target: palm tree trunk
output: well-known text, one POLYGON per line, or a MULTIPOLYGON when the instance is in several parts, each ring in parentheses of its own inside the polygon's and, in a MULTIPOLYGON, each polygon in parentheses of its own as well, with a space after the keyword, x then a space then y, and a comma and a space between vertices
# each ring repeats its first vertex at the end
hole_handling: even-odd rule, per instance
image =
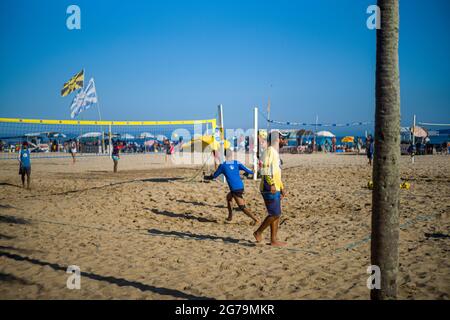
POLYGON ((398 55, 399 21, 399 9, 398 0, 378 0, 381 16, 381 29, 377 29, 376 78, 376 104, 375 127, 375 147, 373 169, 373 178, 374 184, 372 198, 372 230, 371 253, 371 263, 380 267, 381 275, 381 288, 371 290, 371 299, 395 299, 397 292, 398 253, 399 231, 399 188, 400 178, 399 171, 400 149, 400 89, 398 55))

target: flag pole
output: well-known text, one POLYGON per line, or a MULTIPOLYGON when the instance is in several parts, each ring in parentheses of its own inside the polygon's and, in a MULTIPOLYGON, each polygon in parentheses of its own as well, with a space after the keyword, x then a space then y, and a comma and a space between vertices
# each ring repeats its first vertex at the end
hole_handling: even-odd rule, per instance
MULTIPOLYGON (((103 121, 102 120, 101 114, 99 101, 98 96, 96 89, 95 82, 94 78, 92 76, 93 84, 94 82, 95 93, 97 100, 97 109, 98 113, 99 121, 103 121)), ((105 143, 104 130, 102 125, 101 124, 102 132, 102 150, 101 148, 102 153, 105 153, 105 143)))

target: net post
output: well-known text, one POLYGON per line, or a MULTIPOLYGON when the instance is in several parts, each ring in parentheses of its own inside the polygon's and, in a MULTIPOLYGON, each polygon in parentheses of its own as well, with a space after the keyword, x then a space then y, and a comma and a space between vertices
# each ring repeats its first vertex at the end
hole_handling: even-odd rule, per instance
MULTIPOLYGON (((224 161, 224 154, 225 134, 224 127, 223 110, 223 106, 221 103, 218 107, 218 116, 219 118, 218 125, 220 132, 220 152, 219 156, 220 158, 220 162, 223 163, 224 161)), ((224 182, 226 181, 224 176, 222 174, 221 181, 224 182)))
POLYGON ((254 173, 253 176, 253 180, 257 181, 258 163, 257 155, 258 147, 258 107, 254 107, 254 127, 253 146, 253 169, 254 173))
POLYGON ((112 156, 112 127, 110 123, 109 126, 109 135, 108 133, 109 137, 109 154, 111 158, 112 156))

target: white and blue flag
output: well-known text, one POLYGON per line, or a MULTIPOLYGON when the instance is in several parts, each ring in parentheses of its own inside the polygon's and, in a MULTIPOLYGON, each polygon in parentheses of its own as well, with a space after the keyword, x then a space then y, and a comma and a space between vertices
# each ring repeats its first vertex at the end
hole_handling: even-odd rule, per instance
POLYGON ((77 94, 72 102, 70 109, 71 109, 71 118, 74 118, 83 111, 89 109, 93 104, 97 103, 97 96, 95 87, 95 83, 92 77, 89 81, 88 85, 77 94))

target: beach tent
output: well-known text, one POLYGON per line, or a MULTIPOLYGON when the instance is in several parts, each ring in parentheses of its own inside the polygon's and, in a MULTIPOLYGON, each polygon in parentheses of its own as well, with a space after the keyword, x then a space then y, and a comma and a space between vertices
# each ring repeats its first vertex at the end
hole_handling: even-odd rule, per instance
POLYGON ((318 132, 317 132, 316 136, 319 137, 327 137, 331 138, 336 136, 335 135, 329 131, 320 131, 318 132))
POLYGON ((102 136, 102 133, 98 132, 90 132, 83 134, 78 137, 79 138, 93 138, 102 136))
POLYGON ((154 138, 156 137, 152 134, 148 132, 144 132, 140 134, 139 137, 139 138, 143 139, 150 138, 154 138))
POLYGON ((424 138, 428 136, 428 132, 423 128, 418 126, 416 126, 411 129, 411 133, 413 133, 415 137, 424 138))
POLYGON ((343 138, 342 137, 341 142, 346 143, 354 143, 354 137, 352 136, 347 136, 343 138))

